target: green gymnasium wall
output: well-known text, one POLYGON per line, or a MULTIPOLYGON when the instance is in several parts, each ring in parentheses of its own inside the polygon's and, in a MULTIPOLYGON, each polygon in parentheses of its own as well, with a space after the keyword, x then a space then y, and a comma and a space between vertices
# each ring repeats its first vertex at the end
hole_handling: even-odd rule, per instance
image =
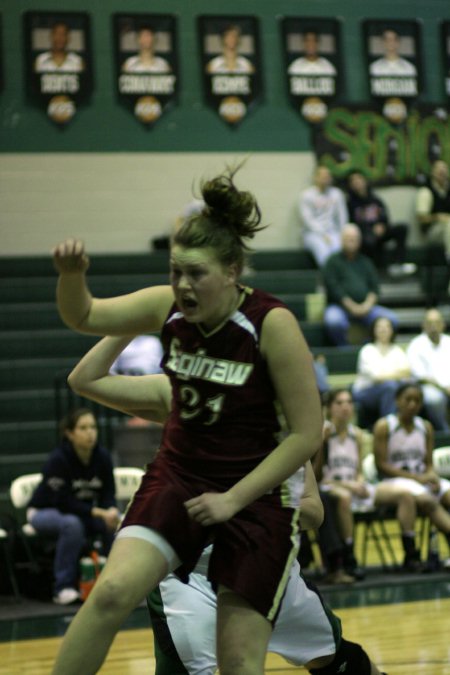
POLYGON ((446 0, 346 0, 230 0, 215 0, 0 0, 0 10, 3 22, 4 90, 0 95, 1 116, 0 151, 11 153, 34 152, 218 152, 259 151, 298 152, 310 150, 310 129, 288 102, 284 75, 279 19, 283 15, 338 17, 342 20, 342 43, 345 74, 346 102, 365 102, 369 97, 365 67, 361 23, 364 18, 420 19, 422 23, 422 46, 426 87, 420 101, 445 103, 438 25, 442 19, 450 19, 450 1, 446 0), (57 11, 88 11, 91 16, 95 90, 88 105, 81 107, 68 127, 61 129, 52 124, 43 110, 27 102, 25 92, 22 23, 22 13, 28 10, 57 11), (178 16, 181 93, 178 106, 165 114, 153 129, 146 129, 117 102, 115 91, 111 18, 112 13, 125 12, 172 13, 178 16), (238 129, 230 129, 203 101, 195 16, 202 14, 255 14, 260 20, 265 93, 263 103, 247 117, 238 129))

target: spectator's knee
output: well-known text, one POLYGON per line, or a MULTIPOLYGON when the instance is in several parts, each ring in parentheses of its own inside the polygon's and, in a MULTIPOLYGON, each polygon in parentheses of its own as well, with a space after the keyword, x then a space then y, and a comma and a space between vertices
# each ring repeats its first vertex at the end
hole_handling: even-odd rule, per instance
POLYGON ((421 495, 418 499, 418 504, 421 511, 426 515, 430 515, 438 508, 438 503, 429 495, 421 495))
POLYGON ((79 517, 73 514, 66 514, 64 518, 63 524, 61 529, 65 536, 69 536, 72 538, 83 539, 85 535, 84 525, 79 517))

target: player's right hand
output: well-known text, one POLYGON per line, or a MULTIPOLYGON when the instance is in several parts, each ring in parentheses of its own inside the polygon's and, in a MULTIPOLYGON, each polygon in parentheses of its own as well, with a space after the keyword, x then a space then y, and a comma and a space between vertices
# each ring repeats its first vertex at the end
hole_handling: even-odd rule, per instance
POLYGON ((54 247, 52 251, 54 265, 58 273, 62 274, 67 273, 85 273, 89 266, 89 258, 85 252, 84 243, 82 240, 69 238, 54 247))

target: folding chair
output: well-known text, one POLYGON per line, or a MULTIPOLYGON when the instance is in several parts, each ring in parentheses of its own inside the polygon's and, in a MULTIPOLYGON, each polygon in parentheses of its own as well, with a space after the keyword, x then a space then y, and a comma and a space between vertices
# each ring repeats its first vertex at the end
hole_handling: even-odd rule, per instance
MULTIPOLYGON (((363 529, 362 550, 361 563, 362 567, 366 567, 367 559, 367 551, 369 540, 373 541, 379 557, 383 569, 390 569, 398 567, 398 563, 391 540, 390 536, 385 524, 387 514, 386 510, 374 506, 367 509, 360 509, 356 508, 353 512, 355 525, 361 525, 363 529)), ((362 464, 363 474, 366 481, 373 484, 377 483, 378 477, 373 453, 368 453, 364 459, 362 464)))
POLYGON ((35 539, 39 536, 36 531, 30 523, 26 522, 26 509, 33 493, 35 489, 42 479, 42 473, 32 473, 23 475, 13 480, 10 487, 10 499, 17 512, 16 518, 18 526, 18 531, 25 551, 30 564, 36 570, 40 567, 32 551, 30 544, 30 540, 35 539))
POLYGON ((450 479, 450 446, 443 446, 445 447, 440 447, 433 450, 433 465, 434 469, 438 475, 445 478, 450 479))
MULTIPOLYGON (((25 510, 35 489, 42 479, 42 473, 32 473, 23 475, 13 480, 10 487, 10 498, 13 505, 18 512, 18 520, 21 521, 26 520, 25 510)), ((21 533, 25 538, 34 537, 37 535, 36 531, 29 523, 25 522, 21 527, 21 533)))
POLYGON ((15 573, 14 564, 13 545, 14 547, 14 534, 5 529, 0 526, 0 547, 2 551, 7 573, 11 588, 17 601, 21 601, 21 597, 17 580, 15 573))
POLYGON ((127 505, 140 485, 142 476, 145 472, 141 469, 134 467, 115 467, 113 471, 114 472, 116 499, 120 507, 126 508, 127 505))

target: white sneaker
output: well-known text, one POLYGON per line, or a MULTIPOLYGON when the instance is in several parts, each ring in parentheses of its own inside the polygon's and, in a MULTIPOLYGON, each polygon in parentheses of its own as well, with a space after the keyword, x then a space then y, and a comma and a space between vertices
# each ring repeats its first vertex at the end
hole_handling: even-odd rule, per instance
POLYGON ((68 605, 73 603, 80 599, 79 592, 72 588, 65 588, 60 591, 53 598, 53 603, 61 605, 68 605))
POLYGON ((414 274, 417 270, 417 266, 413 263, 404 263, 400 264, 393 264, 388 267, 388 271, 389 275, 393 277, 397 277, 408 276, 414 274))

